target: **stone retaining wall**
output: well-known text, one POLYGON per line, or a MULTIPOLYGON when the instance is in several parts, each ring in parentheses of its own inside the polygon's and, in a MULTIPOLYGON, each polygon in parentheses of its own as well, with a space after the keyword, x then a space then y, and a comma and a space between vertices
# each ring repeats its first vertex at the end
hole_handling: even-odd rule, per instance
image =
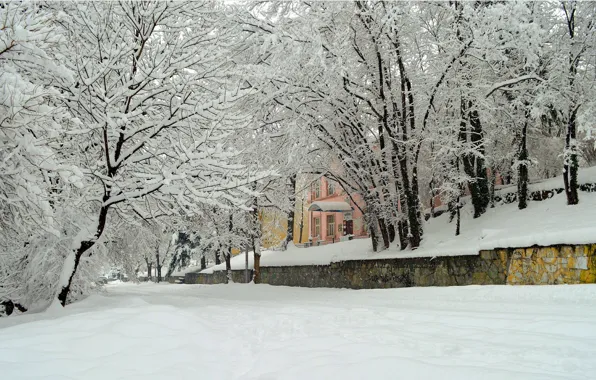
MULTIPOLYGON (((212 274, 196 273, 188 273, 185 275, 184 282, 186 284, 217 284, 226 283, 226 271, 216 271, 212 274)), ((233 270, 232 273, 232 279, 234 283, 245 283, 245 270, 233 270)), ((249 269, 249 282, 251 278, 252 280, 253 271, 249 269)))
MULTIPOLYGON (((534 247, 511 249, 500 249, 481 251, 479 255, 453 256, 446 256, 431 258, 403 258, 376 260, 360 260, 342 261, 325 265, 266 267, 261 268, 262 283, 287 286, 345 288, 359 289, 388 288, 420 286, 493 285, 515 284, 526 285, 596 283, 596 243, 585 245, 560 245, 545 247, 534 247)), ((212 274, 188 273, 184 283, 214 284, 225 283, 225 272, 217 271, 212 274)), ((244 282, 244 270, 233 271, 234 282, 244 282)))

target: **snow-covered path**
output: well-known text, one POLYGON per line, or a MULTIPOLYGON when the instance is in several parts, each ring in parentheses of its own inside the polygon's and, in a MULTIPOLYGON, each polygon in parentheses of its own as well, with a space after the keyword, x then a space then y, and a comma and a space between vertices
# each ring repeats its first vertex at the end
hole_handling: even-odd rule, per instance
POLYGON ((459 379, 590 379, 596 372, 596 286, 584 285, 575 286, 418 288, 383 290, 308 289, 246 285, 212 286, 129 284, 109 287, 107 296, 94 296, 55 314, 47 313, 0 320, 0 379, 209 379, 459 379))

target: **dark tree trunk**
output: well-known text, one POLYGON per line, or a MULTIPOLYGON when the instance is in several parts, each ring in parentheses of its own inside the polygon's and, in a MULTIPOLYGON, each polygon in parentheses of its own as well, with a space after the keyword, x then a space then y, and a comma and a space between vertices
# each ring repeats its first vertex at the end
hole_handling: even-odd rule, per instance
POLYGON ((389 238, 388 228, 384 218, 380 218, 378 219, 379 227, 380 231, 383 242, 383 249, 385 249, 389 248, 390 241, 389 238))
MULTIPOLYGON (((572 104, 567 122, 565 145, 564 166, 564 183, 567 200, 568 205, 575 205, 579 203, 577 178, 578 172, 578 161, 576 141, 576 122, 578 105, 572 104)), ((571 2, 568 4, 562 3, 566 18, 569 36, 571 40, 570 44, 574 46, 576 2, 571 2)), ((569 54, 569 71, 568 75, 570 88, 573 88, 576 79, 578 66, 580 59, 580 54, 576 55, 571 51, 569 54)))
POLYGON ((288 186, 288 197, 290 205, 289 206, 290 208, 288 212, 287 219, 287 228, 286 237, 285 241, 283 245, 285 250, 289 243, 293 242, 294 238, 294 220, 295 216, 296 196, 296 174, 294 174, 289 177, 288 186))
MULTIPOLYGON (((232 245, 233 243, 231 239, 228 243, 228 248, 227 252, 224 253, 224 258, 226 266, 226 272, 227 274, 226 279, 226 283, 230 283, 234 281, 232 279, 232 275, 231 260, 233 247, 232 245)), ((229 217, 228 229, 228 233, 230 237, 231 238, 233 231, 233 216, 232 212, 230 212, 229 217)))
POLYGON ((400 249, 403 250, 407 248, 408 242, 408 225, 406 220, 402 220, 398 222, 399 237, 400 243, 400 249))
POLYGON ((578 182, 577 178, 578 174, 578 161, 577 148, 575 144, 576 134, 576 120, 577 110, 573 110, 570 115, 567 125, 566 137, 564 170, 563 174, 565 190, 568 205, 575 205, 579 203, 578 190, 578 182))
POLYGON ((406 202, 406 207, 409 229, 408 238, 411 249, 415 249, 420 245, 421 239, 421 225, 419 217, 419 205, 417 193, 417 189, 415 189, 414 184, 410 185, 408 169, 407 168, 407 161, 404 157, 399 160, 401 175, 406 202))
POLYGON ((152 273, 152 262, 150 262, 146 257, 145 262, 146 260, 147 272, 147 281, 151 281, 152 273))
POLYGON ((252 232, 251 230, 254 259, 254 267, 253 282, 258 285, 261 281, 260 267, 261 249, 260 250, 261 239, 260 241, 261 235, 260 226, 258 212, 258 200, 256 196, 253 200, 252 211, 251 210, 252 222, 252 232))
POLYGON ((461 207, 460 203, 460 199, 458 196, 457 200, 456 209, 456 228, 455 235, 458 236, 460 235, 461 223, 461 218, 460 211, 461 207))
MULTIPOLYGON (((256 250, 254 250, 254 273, 253 282, 258 285, 261 281, 260 266, 260 261, 261 255, 260 253, 256 253, 256 250)), ((254 243, 252 247, 255 247, 254 243)))
POLYGON ((483 140, 481 124, 476 111, 469 111, 470 101, 467 106, 463 99, 461 105, 461 118, 459 134, 459 139, 462 144, 468 145, 468 133, 470 133, 469 149, 475 150, 477 154, 466 152, 462 155, 462 161, 464 172, 471 179, 468 185, 472 202, 474 209, 474 218, 478 218, 486 211, 489 201, 488 183, 486 169, 484 162, 484 150, 482 147, 483 140), (468 132, 468 121, 471 127, 472 131, 468 132))
POLYGON ((496 168, 492 166, 491 171, 491 175, 490 182, 491 186, 490 187, 490 207, 493 208, 495 207, 495 197, 496 177, 496 168))
POLYGON ((215 257, 215 265, 217 265, 221 264, 220 253, 219 249, 217 252, 216 250, 215 257))
MULTIPOLYGON (((77 270, 79 266, 82 255, 94 245, 94 241, 83 241, 75 252, 74 257, 74 265, 70 275, 68 281, 67 285, 62 287, 61 291, 58 296, 58 299, 63 307, 66 305, 67 297, 70 292, 73 280, 77 270)), ((69 258, 66 259, 69 260, 69 258)))
MULTIPOLYGON (((405 219, 400 215, 400 220, 398 223, 398 227, 400 243, 400 249, 403 250, 407 248, 408 242, 408 234, 409 228, 407 220, 407 215, 405 219)), ((407 204, 403 190, 398 178, 396 176, 396 183, 398 186, 397 190, 399 195, 399 203, 401 210, 400 214, 405 214, 404 213, 404 208, 407 204)))
MULTIPOLYGON (((487 169, 486 167, 485 160, 484 135, 481 122, 477 111, 473 109, 469 112, 469 117, 471 128, 471 141, 473 149, 479 153, 475 158, 475 163, 476 177, 478 184, 479 197, 482 203, 481 204, 485 212, 488 206, 490 198, 489 194, 487 169)), ((469 106, 471 109, 473 105, 470 100, 469 106)))
POLYGON ((161 273, 162 265, 160 261, 160 256, 158 251, 156 254, 156 261, 157 279, 157 283, 161 282, 162 278, 161 273))
POLYGON ((299 243, 302 244, 303 231, 304 227, 304 201, 302 197, 301 199, 301 206, 300 211, 301 209, 301 214, 299 228, 299 243))
MULTIPOLYGON (((100 209, 98 220, 98 226, 93 239, 82 241, 74 252, 74 264, 67 283, 61 290, 57 297, 60 303, 63 307, 66 305, 67 297, 70 292, 73 280, 80 263, 83 254, 93 247, 96 241, 102 234, 105 228, 109 206, 105 206, 100 209)), ((105 193, 103 197, 104 202, 109 199, 109 193, 105 193)), ((70 260, 68 256, 66 260, 70 260)))
POLYGON ((201 270, 206 269, 206 258, 204 254, 201 256, 200 263, 201 270))
POLYGON ((390 222, 388 226, 389 242, 391 242, 391 243, 395 241, 396 235, 396 227, 391 223, 390 222))
POLYGON ((226 267, 226 283, 230 283, 233 282, 232 277, 231 258, 231 247, 228 253, 224 255, 226 267))
POLYGON ((417 247, 422 239, 423 235, 423 227, 422 229, 423 218, 421 204, 419 197, 419 187, 417 169, 417 164, 414 164, 412 171, 412 191, 415 208, 417 234, 419 237, 419 241, 417 247))
POLYGON ((375 231, 375 229, 370 226, 369 227, 369 231, 372 243, 373 252, 377 252, 378 250, 378 244, 377 237, 375 231))
POLYGON ((527 129, 529 114, 526 110, 524 124, 521 133, 518 160, 518 182, 517 186, 518 190, 518 207, 520 210, 527 208, 528 190, 528 161, 527 136, 527 129))

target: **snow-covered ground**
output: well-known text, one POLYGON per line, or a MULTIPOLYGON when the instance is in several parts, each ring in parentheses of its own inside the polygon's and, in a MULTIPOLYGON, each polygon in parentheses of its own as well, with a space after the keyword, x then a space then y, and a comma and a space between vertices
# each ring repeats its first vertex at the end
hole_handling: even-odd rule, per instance
MULTIPOLYGON (((563 177, 562 174, 553 178, 531 181, 528 188, 529 192, 550 190, 558 188, 561 189, 564 187, 563 177)), ((580 168, 578 175, 578 184, 592 184, 596 183, 596 166, 591 166, 593 167, 580 168)), ((517 190, 517 184, 511 185, 501 185, 496 187, 497 191, 502 194, 516 192, 517 190)))
MULTIPOLYGON (((596 225, 593 221, 596 204, 596 193, 580 192, 580 205, 572 206, 566 205, 565 194, 559 194, 550 199, 538 202, 529 202, 527 209, 519 210, 516 203, 503 205, 490 209, 480 218, 474 219, 471 205, 466 205, 461 211, 461 234, 455 237, 455 221, 449 224, 449 217, 446 213, 425 223, 424 238, 420 248, 414 251, 400 251, 396 245, 381 253, 373 253, 370 239, 362 239, 308 248, 299 248, 292 246, 286 251, 266 251, 262 253, 261 266, 318 265, 326 265, 332 262, 347 260, 468 255, 476 255, 482 249, 517 247, 526 247, 534 245, 571 244, 596 243, 596 225)), ((232 258, 232 269, 243 269, 245 265, 244 253, 232 258)), ((202 271, 210 274, 215 270, 225 270, 225 263, 202 271)), ((253 266, 252 253, 249 257, 249 268, 253 266)))
POLYGON ((0 319, 0 379, 79 379, 84 380, 127 379, 222 379, 442 379, 499 379, 591 379, 596 370, 596 285, 522 287, 500 286, 374 290, 317 289, 274 287, 263 285, 186 285, 122 284, 108 287, 108 295, 91 297, 54 314, 46 313, 0 319))

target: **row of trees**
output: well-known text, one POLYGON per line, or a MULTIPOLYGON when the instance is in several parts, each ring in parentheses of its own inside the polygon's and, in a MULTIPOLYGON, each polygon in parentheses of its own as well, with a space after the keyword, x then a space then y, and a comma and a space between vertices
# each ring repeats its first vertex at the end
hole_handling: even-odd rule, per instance
POLYGON ((579 203, 577 174, 581 158, 581 139, 594 123, 595 45, 594 2, 557 1, 466 2, 460 1, 414 2, 353 1, 279 4, 266 3, 255 6, 256 15, 247 28, 259 35, 269 52, 265 59, 267 67, 284 67, 263 89, 275 99, 276 117, 283 114, 316 137, 318 146, 333 153, 338 165, 331 172, 348 191, 362 193, 366 203, 366 219, 375 250, 386 249, 397 237, 402 248, 419 246, 423 236, 422 199, 429 199, 431 210, 438 194, 454 215, 459 215, 463 197, 468 190, 475 217, 480 217, 492 202, 497 176, 517 184, 519 209, 527 207, 529 181, 563 174, 567 203, 573 205, 579 203))
POLYGON ((100 265, 109 259, 133 271, 138 265, 131 252, 146 254, 160 268, 165 265, 170 273, 189 262, 172 252, 168 263, 158 256, 177 229, 201 236, 199 253, 229 263, 232 246, 254 252, 257 281, 262 236, 258 211, 273 209, 286 215, 289 227, 282 248, 292 241, 296 195, 322 174, 338 182, 349 194, 360 193, 365 201, 364 214, 375 251, 393 244, 416 249, 423 241, 424 211, 438 195, 456 216, 468 191, 475 217, 480 217, 492 203, 497 178, 517 183, 519 208, 526 207, 529 181, 563 173, 568 204, 579 203, 577 170, 589 148, 581 140, 593 125, 596 61, 594 2, 556 1, 466 2, 460 1, 396 2, 372 1, 338 2, 135 2, 10 2, 0 4, 0 230, 0 299, 31 307, 47 305, 54 297, 63 305, 85 291, 100 265), (147 249, 134 248, 140 238, 147 249))
POLYGON ((0 297, 31 306, 46 304, 55 297, 63 306, 75 295, 82 293, 93 276, 91 262, 101 262, 117 237, 136 238, 133 226, 154 225, 154 221, 197 216, 205 207, 249 210, 256 193, 254 184, 265 180, 275 173, 268 168, 242 164, 243 152, 236 143, 243 140, 248 147, 254 138, 251 109, 255 104, 256 89, 244 80, 241 54, 245 45, 240 24, 233 20, 234 14, 218 3, 156 1, 152 2, 93 2, 59 3, 10 2, 1 5, 0 86, 2 90, 1 101, 0 156, 4 164, 1 170, 2 260, 0 279, 0 297))

